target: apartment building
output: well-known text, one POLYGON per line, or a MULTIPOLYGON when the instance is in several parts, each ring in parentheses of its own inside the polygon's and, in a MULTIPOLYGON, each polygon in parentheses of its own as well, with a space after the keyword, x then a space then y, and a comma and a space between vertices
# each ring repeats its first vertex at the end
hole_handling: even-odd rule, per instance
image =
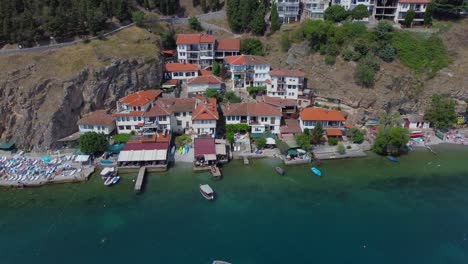
POLYGON ((265 58, 261 56, 247 55, 240 55, 238 56, 227 56, 224 61, 231 76, 232 87, 237 88, 245 88, 249 86, 266 86, 266 81, 269 77, 268 74, 271 68, 270 65, 265 58))
POLYGON ((169 63, 165 65, 165 79, 168 80, 180 80, 185 81, 192 78, 199 76, 199 70, 197 65, 186 63, 169 63))
POLYGON ((305 18, 318 19, 323 19, 323 14, 326 8, 328 8, 331 4, 331 0, 303 0, 303 17, 305 18))
POLYGON ((263 133, 268 130, 275 134, 280 134, 280 129, 282 114, 281 109, 266 103, 260 102, 248 102, 244 103, 229 104, 224 108, 224 113, 226 124, 248 124, 251 129, 251 133, 263 133))
POLYGON ((302 93, 305 85, 305 73, 297 70, 276 69, 268 72, 269 79, 266 80, 267 95, 273 97, 277 97, 285 99, 292 99, 297 100, 302 93))
POLYGON ((78 125, 80 134, 83 134, 88 132, 92 132, 101 133, 106 135, 110 135, 115 129, 115 122, 113 117, 105 110, 96 110, 98 111, 91 112, 87 114, 80 119, 77 124, 78 125))
POLYGON ((219 114, 217 110, 217 100, 214 98, 202 98, 196 100, 196 105, 193 111, 192 121, 194 134, 214 137, 216 132, 217 124, 219 118, 219 114))
POLYGON ((280 23, 285 24, 294 22, 299 21, 300 17, 300 1, 298 0, 274 0, 272 1, 276 2, 279 18, 280 23))

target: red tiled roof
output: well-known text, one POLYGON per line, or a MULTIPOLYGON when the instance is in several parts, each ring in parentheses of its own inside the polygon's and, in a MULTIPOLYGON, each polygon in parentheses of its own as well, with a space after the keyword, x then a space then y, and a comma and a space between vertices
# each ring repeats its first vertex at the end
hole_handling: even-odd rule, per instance
POLYGON ((168 148, 168 143, 166 142, 160 142, 156 143, 127 143, 122 150, 123 151, 128 151, 135 150, 133 151, 140 150, 167 150, 168 148))
POLYGON ((207 70, 202 70, 204 69, 200 70, 200 72, 201 76, 205 76, 212 75, 212 72, 207 70))
POLYGON ((345 119, 341 112, 336 110, 327 110, 322 108, 318 108, 312 107, 311 108, 307 108, 303 109, 300 113, 300 117, 302 120, 315 121, 345 121, 345 119))
POLYGON ((174 79, 170 79, 172 80, 169 80, 162 84, 165 85, 177 85, 178 81, 179 80, 174 79))
POLYGON ((261 102, 248 102, 244 103, 239 103, 227 105, 224 112, 226 116, 274 116, 281 117, 281 110, 277 107, 261 102))
POLYGON ((143 111, 132 111, 128 112, 118 113, 113 114, 114 117, 123 116, 141 116, 143 115, 143 111))
POLYGON ((224 51, 240 51, 240 39, 238 38, 225 38, 227 39, 223 39, 217 40, 216 47, 215 49, 217 50, 224 51))
POLYGON ((331 128, 327 128, 326 131, 326 135, 329 136, 342 136, 343 134, 341 129, 331 128))
POLYGON ((296 119, 285 119, 285 125, 284 125, 280 127, 280 131, 282 134, 286 134, 287 133, 292 134, 301 133, 302 131, 298 120, 296 119))
POLYGON ((111 126, 114 124, 114 120, 112 116, 108 114, 106 110, 96 110, 98 111, 91 112, 87 114, 76 123, 79 125, 96 125, 111 126))
POLYGON ((168 72, 172 72, 189 71, 198 71, 198 67, 197 65, 182 63, 169 63, 165 65, 165 71, 168 72))
POLYGON ((213 138, 195 138, 194 141, 194 156, 197 157, 210 154, 216 154, 215 147, 215 139, 213 138))
POLYGON ((399 0, 399 3, 414 3, 421 4, 425 4, 429 3, 429 0, 399 0))
POLYGON ((144 117, 148 117, 165 116, 169 116, 170 114, 170 112, 166 109, 162 107, 157 103, 148 111, 149 112, 144 113, 144 117))
POLYGON ((179 34, 177 35, 176 44, 179 45, 188 45, 192 44, 209 43, 213 43, 214 41, 214 37, 213 35, 201 34, 179 34))
POLYGON ((277 97, 272 97, 264 95, 261 98, 260 96, 260 101, 264 102, 271 105, 281 107, 292 107, 292 106, 296 107, 297 105, 297 101, 293 99, 284 99, 277 97))
POLYGON ((168 55, 174 55, 175 51, 173 50, 163 50, 163 54, 168 55))
POLYGON ((131 106, 142 106, 154 100, 161 95, 162 91, 160 90, 143 90, 128 95, 120 99, 119 102, 127 104, 131 106))
POLYGON ((193 110, 192 120, 218 120, 219 118, 219 114, 217 110, 217 103, 216 99, 212 98, 208 98, 208 100, 200 102, 196 107, 194 111, 193 110))
POLYGON ((269 65, 269 64, 265 58, 261 56, 249 55, 240 55, 236 56, 227 56, 225 57, 225 61, 230 65, 269 65))
POLYGON ((175 112, 192 112, 195 106, 195 99, 191 98, 159 98, 155 103, 153 107, 144 115, 145 117, 166 116, 171 114, 175 112))
POLYGON ((304 72, 297 70, 278 69, 274 70, 271 70, 269 73, 270 76, 274 76, 289 77, 297 77, 304 78, 306 74, 304 72))
POLYGON ((187 80, 187 84, 189 85, 194 84, 222 84, 222 81, 217 77, 213 75, 209 75, 205 76, 200 76, 187 80))

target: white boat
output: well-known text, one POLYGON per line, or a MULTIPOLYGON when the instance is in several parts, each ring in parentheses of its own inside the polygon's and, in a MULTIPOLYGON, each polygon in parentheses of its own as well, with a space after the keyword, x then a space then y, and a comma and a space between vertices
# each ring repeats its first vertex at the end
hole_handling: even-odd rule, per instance
POLYGON ((200 184, 199 189, 200 187, 200 192, 205 199, 209 200, 213 200, 214 198, 214 192, 212 188, 207 184, 200 184))
POLYGON ((212 264, 232 264, 230 263, 225 261, 219 260, 214 260, 212 264))
POLYGON ((114 183, 113 180, 114 182, 114 177, 107 177, 104 183, 105 186, 110 186, 114 183))
POLYGON ((100 174, 102 177, 106 177, 110 174, 114 172, 114 167, 107 167, 103 169, 100 174))

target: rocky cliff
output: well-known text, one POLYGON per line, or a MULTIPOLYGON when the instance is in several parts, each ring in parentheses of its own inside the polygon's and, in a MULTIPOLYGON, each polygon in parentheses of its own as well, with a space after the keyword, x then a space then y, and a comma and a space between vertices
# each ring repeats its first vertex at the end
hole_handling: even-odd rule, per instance
POLYGON ((0 80, 0 133, 3 138, 16 140, 16 145, 22 148, 41 150, 52 147, 56 144, 56 140, 71 134, 77 131, 76 123, 83 114, 93 110, 100 109, 113 108, 117 99, 131 92, 142 89, 154 87, 160 84, 162 77, 162 64, 157 59, 149 62, 142 59, 114 59, 109 66, 97 69, 85 67, 75 76, 65 79, 58 77, 40 79, 33 83, 27 81, 34 78, 39 65, 32 63, 23 68, 6 73, 0 80))

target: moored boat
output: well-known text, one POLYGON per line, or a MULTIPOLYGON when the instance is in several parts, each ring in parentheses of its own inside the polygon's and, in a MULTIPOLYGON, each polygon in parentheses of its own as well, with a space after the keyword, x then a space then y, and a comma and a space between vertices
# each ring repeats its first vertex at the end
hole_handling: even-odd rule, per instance
POLYGON ((275 169, 277 173, 283 176, 285 173, 284 169, 280 167, 276 167, 275 169))
POLYGON ((213 200, 214 198, 214 192, 212 188, 207 184, 200 184, 199 188, 200 190, 200 192, 205 199, 209 200, 213 200))
POLYGON ((311 170, 311 172, 313 172, 316 176, 321 177, 322 174, 320 170, 315 167, 313 167, 309 170, 311 170))
POLYGON ((397 161, 398 163, 398 158, 397 158, 393 156, 387 156, 387 159, 391 161, 396 163, 397 161))
POLYGON ((104 185, 107 186, 111 186, 113 183, 115 177, 113 177, 109 176, 109 178, 108 176, 104 182, 104 185))
POLYGON ((225 261, 219 260, 214 260, 212 264, 232 264, 230 263, 225 261))
POLYGON ((115 184, 119 182, 120 178, 121 177, 117 176, 113 178, 112 184, 115 184))

